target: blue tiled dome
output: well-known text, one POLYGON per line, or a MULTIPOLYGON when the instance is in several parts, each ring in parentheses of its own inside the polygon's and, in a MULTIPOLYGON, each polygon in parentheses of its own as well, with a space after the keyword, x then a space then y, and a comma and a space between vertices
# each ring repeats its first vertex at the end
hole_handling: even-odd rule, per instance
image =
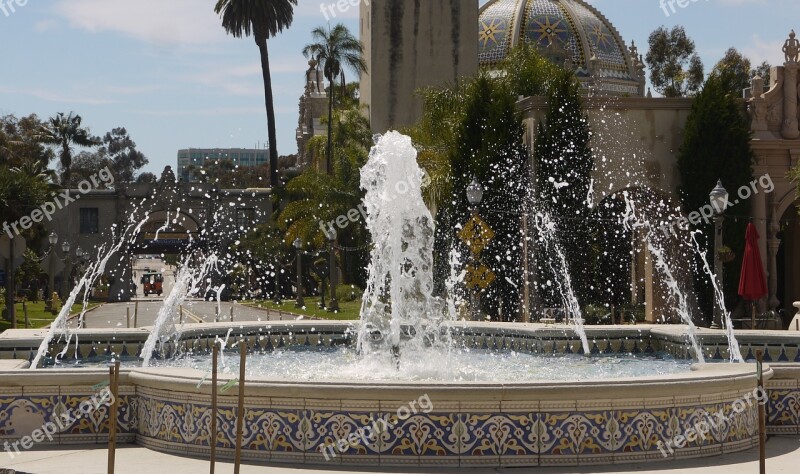
POLYGON ((482 66, 491 67, 505 58, 511 48, 523 41, 537 46, 544 55, 561 64, 567 59, 576 70, 578 77, 587 80, 591 75, 591 62, 596 63, 595 75, 602 78, 602 88, 612 92, 636 95, 641 93, 636 57, 631 58, 631 53, 614 27, 600 12, 582 0, 492 0, 481 8, 479 26, 479 61, 482 66))

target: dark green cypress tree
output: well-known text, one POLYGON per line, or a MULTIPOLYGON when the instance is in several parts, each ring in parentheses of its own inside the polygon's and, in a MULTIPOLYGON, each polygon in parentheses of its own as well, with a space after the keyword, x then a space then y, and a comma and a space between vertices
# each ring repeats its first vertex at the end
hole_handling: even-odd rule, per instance
POLYGON ((462 248, 464 258, 469 258, 469 254, 457 240, 456 232, 470 217, 470 209, 466 196, 466 189, 473 179, 478 180, 486 190, 478 213, 497 235, 480 257, 481 261, 496 274, 496 280, 481 296, 482 305, 487 314, 497 315, 500 307, 505 320, 513 320, 518 317, 520 304, 521 252, 520 214, 530 185, 527 154, 523 141, 524 130, 521 115, 516 106, 516 98, 501 81, 495 81, 485 75, 480 75, 464 87, 464 112, 458 125, 458 145, 450 154, 453 198, 441 209, 437 217, 437 244, 438 280, 443 280, 447 271, 448 253, 454 246, 462 248))
MULTIPOLYGON (((708 204, 710 192, 720 178, 731 196, 730 201, 734 203, 739 188, 747 185, 752 179, 752 165, 754 157, 750 144, 752 132, 742 103, 731 91, 734 78, 725 72, 711 75, 695 99, 684 130, 684 141, 679 151, 678 164, 682 183, 679 192, 685 214, 697 211, 708 204)), ((736 259, 726 266, 724 288, 729 308, 737 299, 739 273, 744 247, 744 239, 750 203, 742 202, 727 210, 723 237, 725 244, 731 248, 736 255, 736 259)), ((713 306, 713 296, 708 277, 701 271, 695 271, 695 287, 701 309, 710 317, 713 306)), ((707 236, 709 248, 713 249, 713 223, 697 226, 707 236)))
MULTIPOLYGON (((590 222, 591 211, 587 202, 594 160, 590 145, 591 133, 587 117, 582 108, 579 85, 573 74, 562 70, 553 82, 548 94, 548 110, 544 121, 539 123, 534 147, 535 167, 535 200, 538 207, 551 215, 556 224, 560 243, 565 252, 574 289, 579 300, 583 305, 588 304, 592 294, 592 273, 586 271, 592 261, 590 222)), ((553 256, 540 254, 537 259, 539 274, 539 293, 545 306, 560 306, 560 295, 554 294, 555 287, 543 285, 549 280, 560 279, 564 275, 552 275, 545 260, 553 256)))

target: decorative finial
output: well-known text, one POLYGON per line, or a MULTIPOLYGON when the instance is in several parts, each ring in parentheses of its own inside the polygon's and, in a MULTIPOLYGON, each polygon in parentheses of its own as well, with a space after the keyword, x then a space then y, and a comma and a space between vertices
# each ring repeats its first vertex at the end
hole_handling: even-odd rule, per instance
POLYGON ((652 92, 650 87, 648 87, 646 97, 649 98, 653 98, 652 92))
POLYGON ((796 35, 793 29, 789 34, 789 39, 785 43, 782 49, 785 55, 786 63, 796 63, 800 54, 800 41, 796 39, 796 35))

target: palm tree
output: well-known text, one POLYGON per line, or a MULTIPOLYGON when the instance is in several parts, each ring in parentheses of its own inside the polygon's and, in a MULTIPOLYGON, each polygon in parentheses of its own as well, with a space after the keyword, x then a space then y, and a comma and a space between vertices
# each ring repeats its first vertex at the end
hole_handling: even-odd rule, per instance
POLYGON ((293 20, 293 9, 297 4, 297 0, 218 0, 214 11, 221 15, 223 28, 230 34, 237 38, 253 35, 260 52, 262 70, 265 92, 265 101, 268 123, 268 135, 270 150, 270 182, 273 189, 278 185, 277 175, 278 157, 274 106, 267 40, 290 26, 293 20))
POLYGON ((360 74, 367 71, 366 63, 363 57, 364 47, 362 43, 350 33, 349 29, 342 24, 337 24, 334 28, 326 30, 322 27, 315 28, 312 32, 312 37, 317 42, 306 45, 303 50, 304 57, 316 60, 318 64, 322 66, 324 75, 329 82, 329 101, 328 140, 326 152, 326 169, 329 175, 332 171, 333 121, 333 109, 335 92, 334 81, 340 78, 343 90, 346 84, 344 69, 349 68, 360 74))
POLYGON ((62 186, 69 186, 70 170, 72 163, 72 146, 75 145, 85 147, 91 147, 99 145, 99 139, 91 136, 89 129, 82 127, 82 118, 72 112, 69 115, 60 112, 54 117, 50 118, 48 122, 40 128, 39 139, 42 143, 59 147, 61 148, 60 155, 60 162, 63 170, 61 182, 62 186))

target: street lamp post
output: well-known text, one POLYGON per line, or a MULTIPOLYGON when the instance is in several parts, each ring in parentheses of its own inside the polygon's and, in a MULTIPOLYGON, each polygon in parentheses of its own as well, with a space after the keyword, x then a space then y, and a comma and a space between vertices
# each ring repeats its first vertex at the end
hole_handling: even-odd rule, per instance
MULTIPOLYGON (((467 198, 471 208, 471 213, 474 218, 478 215, 478 208, 483 199, 484 190, 481 184, 474 178, 473 181, 468 185, 466 190, 467 198)), ((481 312, 480 303, 480 296, 478 287, 475 287, 470 294, 471 298, 471 305, 474 319, 479 321, 481 312)), ((478 268, 478 255, 472 250, 475 246, 471 246, 470 252, 473 268, 478 268)))
POLYGON ((303 243, 299 237, 294 240, 293 244, 296 250, 297 268, 297 280, 296 284, 297 288, 297 297, 295 305, 296 307, 301 308, 305 306, 303 292, 302 269, 302 251, 303 243))
POLYGON ((45 300, 46 304, 46 309, 51 310, 53 302, 52 300, 52 296, 54 292, 55 278, 55 257, 56 259, 55 250, 55 246, 58 241, 58 237, 55 232, 51 232, 48 237, 50 247, 48 251, 49 255, 48 268, 48 289, 45 300))
POLYGON ((65 267, 61 285, 62 289, 61 294, 62 299, 66 299, 68 295, 70 290, 69 286, 69 280, 71 276, 72 266, 72 260, 70 254, 70 245, 68 241, 64 241, 62 245, 62 254, 65 260, 65 267))
MULTIPOLYGON (((87 260, 89 256, 89 252, 84 252, 79 246, 75 251, 76 260, 77 268, 77 275, 81 275, 83 271, 83 267, 87 260)), ((70 284, 73 269, 72 266, 74 265, 69 265, 67 272, 67 283, 65 295, 69 295, 71 291, 70 284)))
MULTIPOLYGON (((715 281, 718 288, 721 287, 723 279, 723 265, 719 255, 723 245, 722 236, 725 208, 727 207, 729 194, 722 184, 721 180, 719 180, 716 187, 712 191, 709 197, 710 203, 715 213, 714 221, 715 227, 714 254, 714 263, 715 281)), ((710 327, 712 329, 722 329, 722 310, 719 302, 716 297, 714 300, 713 321, 710 327)))

